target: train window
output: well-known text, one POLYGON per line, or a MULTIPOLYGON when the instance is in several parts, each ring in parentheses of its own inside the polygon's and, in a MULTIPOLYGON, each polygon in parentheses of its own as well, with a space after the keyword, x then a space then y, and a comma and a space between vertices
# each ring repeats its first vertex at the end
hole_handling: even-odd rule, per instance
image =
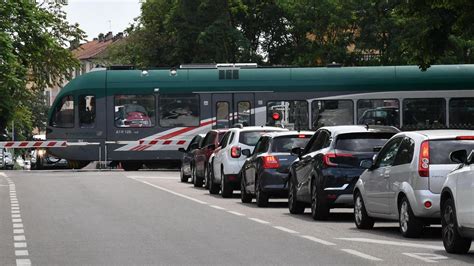
POLYGON ((399 101, 395 99, 377 99, 373 100, 358 100, 357 104, 358 124, 369 125, 381 125, 394 126, 399 127, 399 101))
POLYGON ((74 100, 72 95, 67 95, 62 98, 58 104, 55 109, 52 117, 51 126, 55 127, 59 127, 68 128, 74 127, 74 100))
POLYGON ((422 99, 405 99, 403 102, 403 129, 419 129, 440 128, 444 128, 446 123, 445 119, 446 115, 446 108, 445 99, 441 98, 434 98, 428 99, 424 98, 422 99))
POLYGON ((160 95, 159 99, 160 121, 160 126, 165 127, 172 127, 195 126, 199 126, 200 122, 199 113, 199 96, 196 94, 167 94, 165 95, 160 95))
POLYGON ((283 125, 286 127, 296 129, 307 129, 309 126, 308 102, 306 101, 290 100, 285 101, 267 101, 267 125, 272 126, 279 125, 283 125), (276 111, 280 114, 280 119, 278 120, 271 118, 276 111))
POLYGON ((240 123, 244 125, 245 126, 250 126, 251 124, 251 103, 248 101, 241 101, 239 102, 238 103, 238 118, 237 123, 240 123))
POLYGON ((96 110, 95 100, 95 96, 91 95, 80 95, 79 98, 78 109, 79 107, 79 124, 81 128, 94 128, 95 126, 96 110))
POLYGON ((450 128, 459 128, 472 129, 474 126, 474 98, 452 98, 449 103, 449 120, 450 128))
POLYGON ((352 125, 354 117, 353 100, 321 100, 319 101, 313 101, 312 104, 312 127, 315 129, 325 126, 344 125, 352 125))
POLYGON ((224 101, 220 101, 216 103, 216 128, 227 128, 229 127, 230 117, 229 103, 224 101))
POLYGON ((120 127, 150 127, 154 126, 155 122, 155 97, 152 95, 115 95, 115 100, 114 104, 115 114, 114 118, 115 120, 115 126, 120 127))

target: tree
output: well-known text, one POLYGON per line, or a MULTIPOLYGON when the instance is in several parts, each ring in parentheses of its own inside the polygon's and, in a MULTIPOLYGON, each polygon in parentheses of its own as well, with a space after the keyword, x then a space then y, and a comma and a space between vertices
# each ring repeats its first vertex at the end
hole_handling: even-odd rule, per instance
MULTIPOLYGON (((80 65, 67 48, 72 43, 84 39, 84 32, 79 29, 77 25, 70 25, 66 20, 65 14, 61 9, 62 5, 57 1, 46 1, 40 6, 36 1, 20 0, 21 1, 5 0, 0 6, 0 95, 0 131, 4 131, 5 127, 14 118, 23 117, 23 115, 15 115, 15 108, 27 114, 27 110, 32 111, 28 102, 34 92, 59 83, 63 77, 70 78, 69 73, 80 65)), ((31 128, 32 124, 25 122, 25 127, 31 128)))

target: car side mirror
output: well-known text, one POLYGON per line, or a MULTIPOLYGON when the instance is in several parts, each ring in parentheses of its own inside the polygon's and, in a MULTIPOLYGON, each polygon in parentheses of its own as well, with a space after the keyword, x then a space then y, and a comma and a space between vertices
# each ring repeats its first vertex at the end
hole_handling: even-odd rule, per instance
POLYGON ((185 153, 187 151, 185 149, 181 147, 181 148, 178 149, 179 152, 181 152, 185 153))
POLYGON ((248 157, 252 154, 251 153, 250 149, 243 149, 242 152, 243 155, 247 157, 248 157))
POLYGON ((190 152, 192 150, 194 150, 199 148, 199 145, 196 143, 194 144, 192 144, 189 148, 190 152))
POLYGON ((450 159, 452 162, 464 164, 467 163, 467 151, 465 150, 458 150, 450 153, 450 159))
POLYGON ((365 169, 371 170, 373 167, 373 161, 369 159, 365 159, 367 160, 362 160, 360 163, 360 167, 364 168, 365 169))
POLYGON ((299 157, 301 156, 302 152, 303 151, 301 147, 296 147, 291 149, 291 153, 298 156, 299 157))

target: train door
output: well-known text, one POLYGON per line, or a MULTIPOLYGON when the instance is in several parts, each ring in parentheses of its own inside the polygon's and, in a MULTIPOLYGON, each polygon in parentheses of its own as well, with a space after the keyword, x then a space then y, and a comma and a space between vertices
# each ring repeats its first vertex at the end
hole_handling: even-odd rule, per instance
POLYGON ((254 125, 254 119, 253 115, 252 108, 254 108, 254 93, 226 93, 224 94, 212 94, 212 115, 215 119, 214 128, 229 128, 233 125, 237 123, 241 123, 245 126, 249 126, 254 125))

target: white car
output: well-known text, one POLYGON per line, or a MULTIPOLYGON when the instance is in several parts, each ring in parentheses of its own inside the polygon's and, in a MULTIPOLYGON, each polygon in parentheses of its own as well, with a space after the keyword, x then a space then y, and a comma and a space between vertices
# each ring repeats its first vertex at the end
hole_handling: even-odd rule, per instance
POLYGON ((227 198, 232 196, 233 190, 240 189, 240 171, 247 157, 241 155, 243 149, 248 149, 252 152, 255 145, 261 136, 267 132, 284 131, 288 131, 288 129, 273 127, 260 127, 252 126, 254 127, 233 128, 228 131, 224 136, 216 153, 211 157, 210 162, 211 168, 209 190, 218 192, 220 186, 220 188, 222 197, 227 198))
POLYGON ((354 190, 354 213, 356 226, 361 229, 369 229, 373 227, 375 219, 399 220, 400 230, 404 237, 418 237, 422 232, 424 226, 432 224, 439 224, 441 219, 440 206, 441 190, 447 176, 457 165, 450 160, 450 153, 460 149, 474 149, 474 131, 466 130, 429 130, 426 131, 401 132, 392 137, 379 152, 374 161, 363 161, 360 165, 368 169, 360 177, 354 190))
POLYGON ((464 149, 451 153, 451 160, 456 163, 462 163, 459 167, 448 175, 446 181, 443 186, 441 197, 441 213, 442 233, 443 243, 445 248, 448 253, 456 253, 461 254, 469 251, 474 234, 474 149, 467 157, 467 151, 464 149))

